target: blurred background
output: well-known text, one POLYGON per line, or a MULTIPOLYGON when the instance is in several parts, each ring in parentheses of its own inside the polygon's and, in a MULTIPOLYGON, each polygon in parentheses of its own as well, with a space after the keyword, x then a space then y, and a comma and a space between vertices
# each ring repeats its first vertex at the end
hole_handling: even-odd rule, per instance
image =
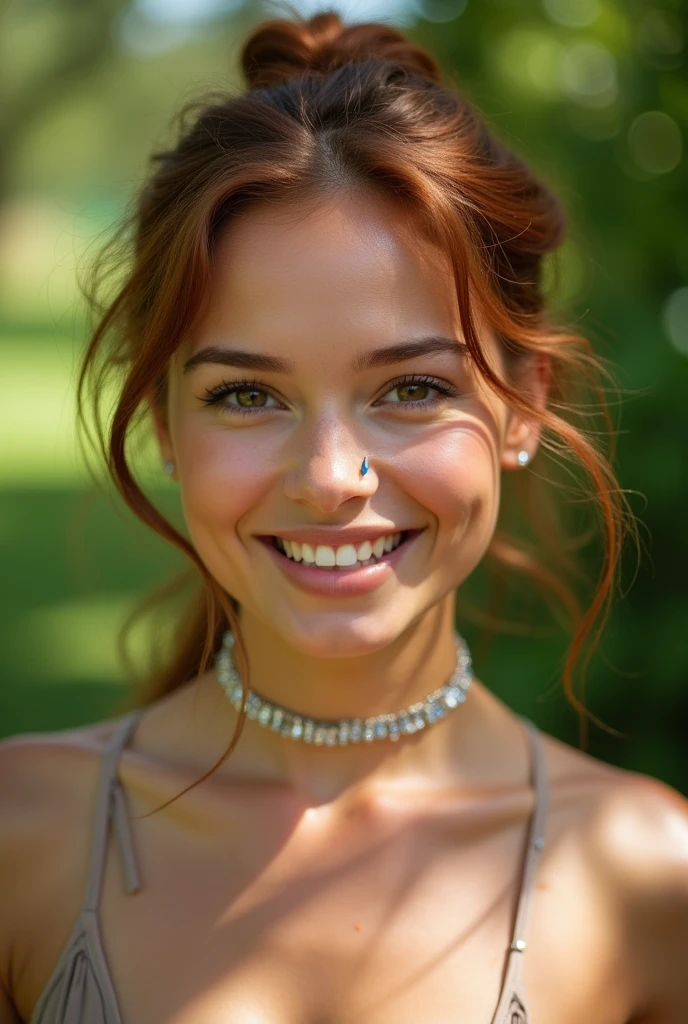
MULTIPOLYGON (((207 0, 10 0, 4 7, 0 37, 3 97, 0 113, 0 535, 2 540, 0 734, 66 728, 115 714, 131 686, 117 655, 117 632, 137 599, 179 567, 178 558, 89 480, 75 442, 73 386, 86 335, 86 310, 77 282, 145 175, 148 155, 172 139, 171 118, 183 103, 218 89, 239 88, 236 57, 246 32, 262 18, 281 13, 277 4, 207 0)), ((329 5, 350 21, 381 19, 399 26, 433 52, 505 140, 527 157, 561 195, 571 223, 551 299, 615 366, 618 383, 628 392, 620 416, 616 469, 642 526, 644 555, 638 572, 633 550, 626 553, 622 590, 587 677, 585 701, 619 736, 592 727, 587 749, 609 762, 654 775, 688 793, 688 656, 688 544, 685 514, 688 437, 688 252, 686 6, 684 0, 342 0, 329 5)), ((577 723, 559 683, 567 637, 549 624, 535 638, 512 633, 483 644, 474 625, 465 625, 479 676, 510 705, 558 737, 577 744, 577 723)), ((154 498, 169 506, 177 499, 153 459, 145 476, 154 498)), ((296 3, 305 15, 325 5, 296 3)))

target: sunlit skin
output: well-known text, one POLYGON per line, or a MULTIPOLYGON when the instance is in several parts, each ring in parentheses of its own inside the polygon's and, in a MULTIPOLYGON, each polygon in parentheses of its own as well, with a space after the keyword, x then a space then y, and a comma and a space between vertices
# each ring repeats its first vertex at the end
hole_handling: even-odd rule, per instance
MULTIPOLYGON (((254 205, 226 227, 213 254, 213 276, 205 316, 171 361, 167 396, 153 416, 163 462, 173 462, 189 536, 208 571, 239 604, 254 690, 298 712, 328 719, 398 711, 443 684, 453 670, 455 593, 486 554, 498 518, 502 474, 519 471, 517 453, 526 449, 537 466, 539 430, 510 411, 473 373, 462 340, 448 256, 423 239, 389 199, 354 193, 300 206, 254 205), (274 535, 341 543, 354 531, 360 536, 412 531, 380 569, 323 570, 324 590, 307 582, 269 543, 274 535)), ((518 716, 476 678, 464 703, 439 723, 398 741, 327 748, 291 741, 247 719, 236 749, 206 780, 173 800, 214 765, 226 749, 238 717, 211 670, 147 706, 118 765, 143 883, 135 898, 124 893, 118 860, 110 850, 98 915, 108 964, 125 1024, 484 1024, 490 1024, 501 985, 533 799, 527 738, 518 716)), ((685 1024, 688 914, 688 812, 681 796, 654 780, 620 771, 543 734, 542 742, 550 793, 544 848, 537 869, 524 973, 533 1024, 685 1024)), ((29 1021, 82 906, 93 800, 104 749, 115 725, 111 719, 85 728, 0 743, 0 877, 0 1024, 29 1021)), ((538 404, 546 403, 549 367, 543 359, 511 369, 538 404)), ((487 324, 479 320, 480 343, 496 372, 506 374, 502 353, 487 324)))
MULTIPOLYGON (((254 690, 299 712, 322 718, 360 717, 403 708, 447 681, 454 664, 454 592, 482 559, 494 531, 499 505, 501 472, 518 470, 517 451, 536 452, 537 429, 517 419, 478 378, 464 349, 448 256, 410 229, 387 200, 353 195, 299 209, 262 204, 225 230, 216 251, 208 312, 171 366, 168 402, 157 422, 164 460, 174 462, 190 537, 209 571, 240 604, 254 690), (338 545, 360 529, 378 535, 407 530, 421 531, 400 549, 398 561, 380 585, 362 596, 313 595, 293 584, 261 537, 298 535, 338 545), (234 351, 289 363, 282 371, 255 371, 219 363, 234 351), (432 337, 447 340, 419 355, 386 350, 432 337), (364 454, 369 457, 369 473, 359 472, 364 454), (244 384, 244 393, 217 391, 244 384)), ((250 722, 245 725, 256 745, 270 747, 286 778, 298 778, 299 789, 325 791, 327 776, 371 779, 371 761, 387 777, 441 769, 448 775, 466 770, 453 753, 464 730, 475 730, 474 712, 463 709, 398 755, 390 744, 365 752, 359 747, 327 752, 283 741, 250 722)), ((546 375, 542 364, 521 377, 545 401, 546 375)), ((493 364, 504 372, 499 346, 484 329, 485 346, 493 364)))

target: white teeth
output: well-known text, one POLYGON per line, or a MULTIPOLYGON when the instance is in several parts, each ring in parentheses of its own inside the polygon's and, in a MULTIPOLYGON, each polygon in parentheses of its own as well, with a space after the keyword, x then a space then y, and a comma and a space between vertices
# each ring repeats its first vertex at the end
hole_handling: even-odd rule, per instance
POLYGON ((367 541, 360 545, 356 552, 357 560, 361 562, 365 562, 371 557, 373 550, 371 543, 367 541))
POLYGON ((385 554, 395 549, 401 541, 402 533, 397 533, 381 537, 372 542, 366 540, 356 548, 353 544, 345 544, 335 548, 328 545, 318 545, 314 547, 306 543, 275 538, 276 546, 288 557, 297 562, 302 561, 306 564, 315 564, 320 567, 329 568, 373 564, 385 554))
POLYGON ((333 548, 325 545, 318 545, 315 550, 315 564, 322 567, 332 567, 336 565, 336 556, 333 548))
POLYGON ((336 565, 344 567, 356 565, 357 560, 361 562, 360 553, 357 553, 356 548, 351 544, 347 544, 337 548, 336 555, 336 565))

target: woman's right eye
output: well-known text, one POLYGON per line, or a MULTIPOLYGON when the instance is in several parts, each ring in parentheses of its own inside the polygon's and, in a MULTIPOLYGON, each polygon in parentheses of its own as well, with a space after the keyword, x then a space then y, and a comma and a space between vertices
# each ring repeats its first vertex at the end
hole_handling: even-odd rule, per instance
POLYGON ((258 382, 237 382, 232 384, 224 383, 212 389, 207 389, 205 396, 202 400, 206 405, 219 405, 224 410, 229 410, 241 413, 248 413, 268 408, 279 408, 280 406, 276 399, 258 382))

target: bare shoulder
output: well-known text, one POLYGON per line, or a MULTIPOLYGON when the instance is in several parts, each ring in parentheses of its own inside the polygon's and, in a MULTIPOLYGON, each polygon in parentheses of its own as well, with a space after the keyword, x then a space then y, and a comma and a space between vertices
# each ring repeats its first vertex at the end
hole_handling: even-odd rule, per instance
MULTIPOLYGON (((84 812, 80 798, 85 792, 92 791, 92 777, 100 760, 106 738, 110 735, 115 724, 114 720, 76 729, 49 733, 30 733, 14 736, 0 741, 0 819, 2 823, 0 834, 0 856, 6 866, 8 858, 16 859, 19 868, 36 834, 53 834, 57 837, 71 823, 69 811, 77 806, 84 812)), ((6 874, 0 871, 0 877, 7 878, 6 874)))
POLYGON ((14 736, 0 741, 0 806, 3 821, 2 848, 5 853, 24 837, 29 838, 31 828, 44 820, 58 822, 70 799, 83 780, 83 767, 89 762, 95 762, 102 752, 104 741, 111 732, 115 722, 103 722, 88 727, 49 733, 30 733, 14 736))
POLYGON ((547 736, 545 742, 553 799, 553 810, 565 819, 570 816, 575 821, 588 852, 594 856, 601 869, 606 868, 617 885, 631 891, 651 893, 682 885, 688 893, 688 800, 675 789, 655 778, 615 767, 547 736))
POLYGON ((648 882, 645 872, 653 859, 664 859, 668 871, 677 871, 681 877, 688 863, 688 799, 670 786, 655 778, 610 765, 548 736, 545 739, 551 783, 561 810, 578 807, 585 816, 587 839, 596 845, 601 857, 605 855, 613 859, 615 867, 627 881, 648 882))
POLYGON ((625 957, 643 995, 642 1024, 683 1024, 688 1018, 688 989, 684 975, 688 961, 688 801, 681 793, 657 779, 611 766, 548 737, 545 741, 552 784, 553 813, 560 835, 575 836, 581 854, 605 896, 618 913, 625 957))
POLYGON ((67 936, 74 910, 78 908, 88 849, 89 808, 93 798, 103 747, 115 724, 113 720, 82 728, 51 733, 24 734, 0 741, 0 983, 0 989, 13 993, 23 986, 24 977, 44 955, 47 963, 67 936))

